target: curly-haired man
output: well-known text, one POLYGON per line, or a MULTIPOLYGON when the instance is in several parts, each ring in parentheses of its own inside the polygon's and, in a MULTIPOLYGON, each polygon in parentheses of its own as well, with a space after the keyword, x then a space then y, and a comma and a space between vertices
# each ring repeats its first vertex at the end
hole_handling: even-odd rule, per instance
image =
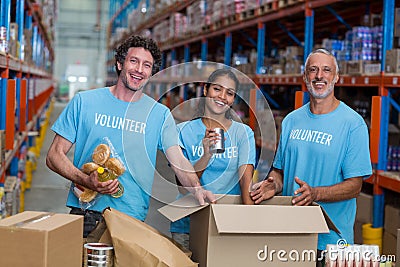
POLYGON ((47 166, 54 171, 72 182, 66 205, 71 208, 71 213, 85 215, 84 236, 85 238, 102 218, 101 212, 109 206, 140 220, 144 221, 148 211, 157 150, 161 150, 165 153, 181 183, 185 186, 194 194, 202 205, 206 199, 214 202, 214 195, 202 188, 192 166, 182 153, 179 146, 176 126, 169 109, 142 92, 143 88, 151 76, 157 72, 161 64, 161 53, 154 40, 138 36, 131 36, 122 43, 116 50, 115 57, 116 61, 115 65, 118 76, 116 85, 78 93, 66 107, 52 127, 56 134, 47 155, 47 166), (99 144, 104 142, 105 138, 112 145, 114 154, 118 155, 127 169, 118 179, 99 183, 96 170, 87 175, 81 171, 82 165, 90 161, 93 151, 99 144), (100 193, 98 197, 83 209, 78 197, 74 193, 74 185, 80 185, 86 188, 100 193), (118 192, 119 182, 123 185, 124 191, 122 197, 115 198, 111 195, 118 192), (74 159, 72 163, 68 158, 67 154, 75 144, 74 159))

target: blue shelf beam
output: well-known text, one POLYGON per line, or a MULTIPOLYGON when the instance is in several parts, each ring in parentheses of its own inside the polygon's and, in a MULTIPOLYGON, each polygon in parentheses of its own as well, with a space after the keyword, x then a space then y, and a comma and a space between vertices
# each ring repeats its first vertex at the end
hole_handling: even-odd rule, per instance
POLYGON ((250 43, 255 47, 257 47, 257 42, 250 36, 243 31, 241 29, 239 32, 242 36, 246 38, 249 43, 250 43))
POLYGON ((6 28, 6 39, 7 41, 9 40, 10 28, 9 30, 10 22, 10 18, 11 4, 11 0, 2 0, 1 3, 1 11, 0 9, 1 15, 1 26, 6 28))
POLYGON ((176 59, 176 49, 172 49, 171 52, 171 64, 173 65, 176 59))
POLYGON ((232 51, 232 34, 229 32, 228 31, 225 35, 225 43, 224 60, 224 64, 229 66, 231 65, 232 51))
POLYGON ((285 32, 289 35, 289 36, 297 45, 302 47, 303 45, 301 41, 291 32, 283 25, 281 23, 277 22, 276 23, 278 26, 279 27, 285 32))
POLYGON ((373 197, 373 222, 372 227, 376 228, 380 228, 383 227, 384 221, 384 193, 380 194, 374 194, 373 197))
POLYGON ((260 90, 264 96, 267 100, 267 102, 275 108, 278 109, 280 108, 280 105, 268 94, 269 93, 265 91, 264 88, 261 87, 261 90, 260 90))
MULTIPOLYGON (((390 97, 390 93, 384 88, 378 88, 381 96, 380 132, 377 171, 387 171, 388 130, 389 123, 390 103, 397 109, 398 105, 394 104, 390 97)), ((383 28, 382 53, 381 60, 381 71, 385 71, 386 55, 386 51, 392 49, 393 42, 394 20, 395 0, 383 0, 383 16, 382 20, 383 28)), ((384 190, 377 188, 374 190, 373 219, 372 226, 376 228, 383 227, 384 218, 384 214, 383 214, 385 202, 384 195, 384 190)))
POLYGON ((305 62, 308 55, 312 50, 313 49, 314 27, 314 11, 308 7, 306 7, 305 12, 305 31, 304 50, 304 62, 305 62))
POLYGON ((265 23, 258 23, 258 28, 257 47, 257 53, 256 72, 257 74, 261 74, 261 69, 264 65, 265 44, 265 23))
POLYGON ((332 7, 328 5, 329 6, 325 6, 325 7, 330 13, 336 17, 338 21, 342 23, 344 25, 345 25, 348 30, 352 30, 352 27, 346 22, 345 21, 332 7))
POLYGON ((206 38, 202 38, 201 47, 201 60, 203 61, 207 61, 208 49, 208 40, 206 38))
POLYGON ((386 56, 386 52, 387 50, 391 50, 393 46, 393 41, 394 21, 395 1, 393 0, 384 0, 383 3, 384 7, 383 8, 383 16, 382 20, 383 28, 382 52, 381 63, 381 71, 385 71, 386 56))
MULTIPOLYGON (((16 15, 16 21, 18 25, 18 33, 17 40, 19 43, 20 44, 22 44, 23 40, 23 36, 24 18, 24 0, 17 0, 16 15)), ((22 59, 22 46, 19 44, 17 54, 19 59, 22 59)))
POLYGON ((190 48, 189 44, 185 44, 184 49, 184 62, 189 62, 190 60, 190 48))

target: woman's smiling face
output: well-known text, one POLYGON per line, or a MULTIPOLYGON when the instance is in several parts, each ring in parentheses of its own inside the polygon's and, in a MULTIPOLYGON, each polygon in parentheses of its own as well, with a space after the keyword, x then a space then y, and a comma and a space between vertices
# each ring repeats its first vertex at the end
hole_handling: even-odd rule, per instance
POLYGON ((204 93, 206 100, 205 111, 209 113, 217 115, 221 114, 225 114, 225 113, 232 105, 234 101, 236 92, 235 83, 228 75, 223 75, 225 76, 220 76, 215 79, 208 87, 204 87, 204 93))

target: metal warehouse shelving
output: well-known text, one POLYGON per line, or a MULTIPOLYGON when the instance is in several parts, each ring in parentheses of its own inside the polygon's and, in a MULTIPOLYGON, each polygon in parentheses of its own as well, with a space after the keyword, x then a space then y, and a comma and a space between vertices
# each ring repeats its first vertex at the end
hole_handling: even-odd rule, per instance
POLYGON ((6 176, 16 176, 23 181, 25 174, 19 165, 25 162, 29 147, 35 146, 35 137, 40 131, 44 113, 48 109, 54 88, 52 74, 52 66, 54 58, 53 44, 54 28, 44 22, 44 16, 42 12, 42 6, 35 0, 3 0, 1 4, 1 31, 5 33, 0 51, 0 133, 2 137, 0 155, 0 187, 4 184, 6 176), (18 33, 14 45, 18 48, 13 55, 11 51, 10 31, 11 24, 15 25, 18 33), (15 14, 10 12, 15 9, 15 14))
MULTIPOLYGON (((295 109, 307 101, 306 91, 301 75, 270 75, 261 73, 264 56, 274 41, 276 47, 283 47, 289 44, 295 44, 304 47, 304 59, 312 49, 316 40, 320 41, 324 36, 333 32, 343 35, 350 25, 357 26, 362 15, 362 6, 365 6, 365 13, 371 12, 382 13, 383 35, 381 62, 381 72, 377 75, 341 75, 336 87, 349 88, 371 88, 376 89, 376 96, 372 97, 370 136, 371 159, 374 169, 374 173, 366 182, 373 184, 374 198, 374 206, 373 227, 383 227, 384 195, 384 188, 400 193, 400 173, 386 171, 388 143, 389 109, 390 105, 400 112, 400 106, 391 99, 390 90, 397 90, 400 86, 400 74, 385 74, 385 52, 393 48, 394 14, 395 6, 400 4, 393 0, 376 1, 304 0, 272 0, 263 5, 249 11, 222 19, 204 26, 198 34, 187 34, 179 38, 173 38, 159 43, 164 55, 164 68, 169 64, 165 60, 168 56, 172 63, 178 59, 184 62, 189 62, 193 54, 200 55, 201 60, 207 60, 208 56, 216 51, 217 47, 224 47, 224 54, 223 63, 231 66, 232 50, 240 46, 247 48, 256 48, 257 54, 256 73, 248 75, 260 88, 278 85, 296 89, 295 109)), ((120 0, 110 4, 110 11, 109 32, 110 36, 109 51, 109 74, 113 73, 114 64, 112 50, 119 39, 111 41, 111 36, 115 36, 115 29, 126 25, 124 21, 128 12, 140 7, 141 3, 150 1, 126 1, 120 0)), ((195 1, 187 1, 183 0, 165 8, 137 25, 136 30, 126 33, 121 39, 132 33, 140 34, 145 29, 151 30, 159 23, 166 19, 174 12, 183 11, 195 1)))

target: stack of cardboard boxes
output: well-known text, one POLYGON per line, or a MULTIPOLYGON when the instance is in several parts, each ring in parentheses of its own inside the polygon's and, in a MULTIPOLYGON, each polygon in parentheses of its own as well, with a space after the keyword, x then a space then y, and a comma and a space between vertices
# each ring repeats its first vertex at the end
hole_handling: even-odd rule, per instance
POLYGON ((286 60, 284 74, 301 74, 302 72, 303 58, 304 51, 303 47, 297 46, 288 46, 287 48, 286 46, 285 56, 286 60))
POLYGON ((396 267, 400 267, 400 229, 398 229, 397 232, 397 244, 396 259, 396 267))
POLYGON ((15 176, 7 176, 5 180, 4 186, 5 198, 5 205, 6 217, 14 215, 20 212, 20 183, 19 179, 15 176))
POLYGON ((398 230, 400 227, 400 208, 389 205, 386 205, 385 208, 384 229, 383 230, 383 247, 382 254, 385 255, 395 255, 396 251, 397 241, 397 234, 398 230))
POLYGON ((386 53, 386 59, 385 72, 390 73, 400 73, 400 49, 396 48, 398 49, 387 50, 386 53))
POLYGON ((355 222, 354 229, 354 242, 357 244, 363 244, 362 229, 362 225, 372 223, 373 217, 373 196, 364 193, 360 193, 360 194, 357 198, 357 209, 355 222))
POLYGON ((33 64, 33 55, 32 38, 32 30, 28 29, 24 29, 24 37, 22 53, 21 58, 25 62, 29 64, 33 64))
POLYGON ((19 57, 19 50, 20 44, 18 41, 18 24, 16 23, 10 23, 10 27, 9 44, 9 54, 17 58, 19 57))

